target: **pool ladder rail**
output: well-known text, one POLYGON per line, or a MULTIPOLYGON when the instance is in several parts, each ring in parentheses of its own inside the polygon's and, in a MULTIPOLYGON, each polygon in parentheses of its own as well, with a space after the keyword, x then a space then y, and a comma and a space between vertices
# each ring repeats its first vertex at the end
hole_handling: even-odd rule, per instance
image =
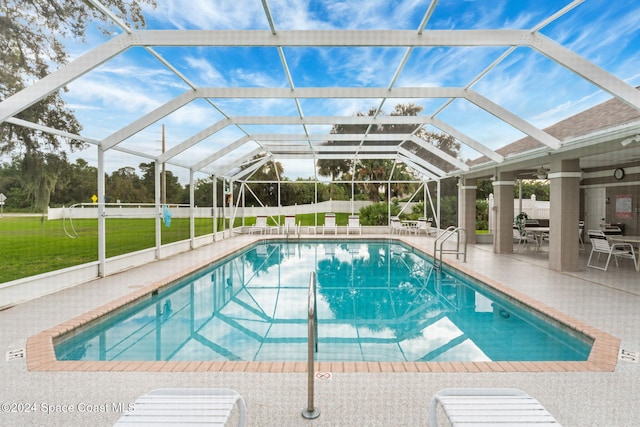
POLYGON ((293 225, 293 227, 292 228, 290 224, 286 224, 282 226, 282 233, 285 237, 288 242, 290 236, 292 231, 293 235, 299 240, 300 240, 301 228, 301 222, 299 221, 298 223, 293 225))
POLYGON ((320 414, 320 410, 314 404, 315 359, 315 354, 318 350, 318 335, 316 289, 317 280, 315 271, 311 271, 308 295, 308 366, 307 370, 308 376, 308 400, 307 405, 302 411, 301 415, 307 419, 316 419, 320 414))
POLYGON ((450 226, 435 238, 433 251, 434 257, 434 267, 439 271, 442 267, 442 258, 444 253, 455 254, 458 260, 460 255, 463 255, 463 262, 466 262, 467 252, 467 238, 465 228, 450 226), (455 249, 444 249, 443 244, 454 236, 457 236, 455 249), (461 242, 462 244, 462 251, 461 248, 461 242))

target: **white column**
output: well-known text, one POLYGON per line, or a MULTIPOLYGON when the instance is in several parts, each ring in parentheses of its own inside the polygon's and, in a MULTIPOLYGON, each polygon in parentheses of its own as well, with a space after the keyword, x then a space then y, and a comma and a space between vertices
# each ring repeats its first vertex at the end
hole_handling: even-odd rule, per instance
POLYGON ((195 241, 195 200, 194 177, 194 171, 190 169, 189 182, 189 197, 190 219, 190 248, 194 249, 195 244, 194 239, 195 241))
POLYGON ((161 197, 161 165, 160 167, 157 161, 155 163, 155 177, 154 181, 155 187, 155 206, 156 210, 155 225, 155 258, 160 260, 161 254, 161 218, 162 214, 161 197))
POLYGON ((459 184, 459 199, 460 205, 458 222, 459 226, 466 230, 467 242, 472 244, 476 243, 476 237, 475 233, 476 219, 477 214, 476 209, 476 192, 477 188, 475 180, 470 180, 462 178, 459 184))
POLYGON ((582 176, 578 159, 569 160, 552 161, 551 166, 552 172, 548 174, 550 182, 550 216, 549 269, 557 271, 580 271, 578 229, 580 198, 580 181, 582 176))
POLYGON ((493 181, 494 197, 494 206, 496 222, 496 226, 494 236, 494 252, 499 253, 513 253, 513 232, 514 210, 514 188, 513 173, 498 173, 498 180, 493 181))
POLYGON ((98 273, 99 277, 105 277, 106 273, 106 248, 105 205, 105 189, 104 156, 104 152, 99 145, 97 148, 98 166, 97 188, 98 214, 98 259, 99 263, 98 268, 98 273))
POLYGON ((213 220, 213 240, 216 241, 217 227, 217 179, 214 174, 212 177, 212 198, 213 220))
POLYGON ((437 228, 439 229, 443 228, 442 222, 441 219, 441 181, 437 179, 436 185, 437 183, 437 193, 436 197, 437 205, 437 215, 435 219, 436 221, 437 228))

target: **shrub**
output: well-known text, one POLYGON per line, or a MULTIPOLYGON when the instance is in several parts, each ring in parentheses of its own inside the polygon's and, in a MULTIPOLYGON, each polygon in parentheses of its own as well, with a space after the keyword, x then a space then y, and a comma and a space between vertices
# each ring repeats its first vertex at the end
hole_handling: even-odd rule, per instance
POLYGON ((476 230, 488 230, 488 201, 479 199, 476 202, 476 230))
MULTIPOLYGON (((388 204, 385 202, 380 202, 364 207, 360 209, 360 223, 363 225, 388 225, 389 221, 389 215, 388 204)), ((391 216, 399 215, 400 210, 397 201, 394 201, 391 206, 391 216)))

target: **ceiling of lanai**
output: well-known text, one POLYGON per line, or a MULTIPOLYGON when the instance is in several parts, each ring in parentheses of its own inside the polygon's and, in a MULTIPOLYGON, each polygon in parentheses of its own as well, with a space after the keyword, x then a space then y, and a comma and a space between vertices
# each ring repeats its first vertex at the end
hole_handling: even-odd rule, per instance
MULTIPOLYGON (((73 107, 84 128, 82 135, 73 136, 105 151, 107 167, 116 168, 120 161, 134 166, 143 161, 165 162, 172 168, 242 180, 260 165, 273 160, 283 163, 286 176, 314 177, 317 159, 346 158, 361 159, 386 158, 405 163, 423 179, 436 179, 508 163, 514 154, 499 154, 511 142, 527 137, 538 143, 536 153, 561 151, 579 143, 573 138, 560 139, 542 129, 612 97, 640 111, 640 92, 636 91, 640 59, 635 54, 640 40, 639 5, 606 1, 507 0, 491 2, 457 0, 380 2, 344 1, 248 0, 226 1, 161 0, 155 10, 145 10, 147 30, 131 30, 97 0, 87 2, 107 15, 114 24, 113 36, 90 34, 86 44, 68 44, 74 60, 0 104, 0 119, 38 128, 13 116, 55 90, 68 89, 61 95, 73 107), (452 135, 462 144, 461 159, 451 158, 410 133, 378 135, 373 131, 378 124, 409 124, 452 135), (335 124, 368 124, 364 134, 328 135, 335 124), (416 143, 447 162, 447 168, 437 168, 411 150, 416 143), (417 117, 390 116, 395 106, 412 102, 423 108, 417 117), (264 160, 238 173, 257 154, 267 155, 264 160), (483 157, 487 161, 481 166, 468 166, 467 161, 483 157), (340 148, 325 146, 324 141, 341 139, 340 148), (165 152, 161 150, 161 127, 165 127, 165 152), (375 116, 355 116, 370 110, 376 111, 375 116)), ((96 157, 96 148, 90 148, 85 157, 96 157)))

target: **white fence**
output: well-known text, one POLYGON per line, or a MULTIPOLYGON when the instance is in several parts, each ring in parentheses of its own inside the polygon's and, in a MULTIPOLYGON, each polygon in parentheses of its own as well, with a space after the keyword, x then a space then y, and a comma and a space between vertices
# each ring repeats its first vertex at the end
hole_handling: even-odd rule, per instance
MULTIPOLYGON (((530 199, 514 199, 513 217, 515 218, 520 212, 525 212, 529 218, 536 219, 550 219, 550 201, 537 201, 536 196, 532 195, 530 199)), ((493 207, 494 203, 493 194, 490 193, 488 211, 489 209, 489 232, 493 233, 495 226, 495 220, 493 207)))
MULTIPOLYGON (((308 214, 319 212, 351 213, 352 211, 357 214, 361 208, 370 205, 372 201, 341 201, 332 200, 313 204, 307 204, 276 207, 239 207, 236 211, 235 207, 225 207, 225 217, 231 217, 234 213, 236 217, 254 217, 260 215, 274 216, 283 215, 308 214)), ((82 219, 97 219, 98 212, 97 205, 81 205, 83 206, 56 208, 48 208, 48 220, 57 220, 65 218, 82 219)), ((161 215, 155 207, 147 205, 126 205, 108 205, 105 209, 106 217, 147 217, 151 218, 161 215)), ((190 207, 170 207, 170 211, 173 218, 190 218, 190 207)), ((213 214, 213 207, 196 207, 194 214, 196 218, 211 218, 213 214)), ((222 208, 218 207, 217 216, 222 216, 222 208)), ((404 210, 406 214, 411 212, 411 205, 404 210)), ((406 204, 401 203, 401 208, 406 204)))

